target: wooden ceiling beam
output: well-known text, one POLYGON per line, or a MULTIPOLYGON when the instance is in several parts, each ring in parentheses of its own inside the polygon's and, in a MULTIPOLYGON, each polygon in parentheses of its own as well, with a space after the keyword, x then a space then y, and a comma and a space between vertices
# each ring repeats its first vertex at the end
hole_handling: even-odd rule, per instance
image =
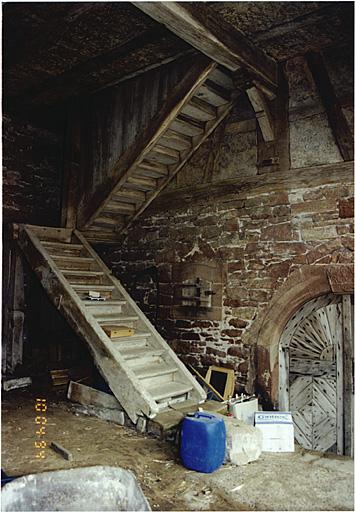
POLYGON ((171 31, 200 51, 218 63, 234 72, 241 67, 249 71, 253 76, 258 77, 272 89, 277 87, 278 70, 276 61, 268 56, 245 37, 240 31, 233 27, 204 3, 180 2, 132 2, 135 6, 158 22, 164 25, 171 31))

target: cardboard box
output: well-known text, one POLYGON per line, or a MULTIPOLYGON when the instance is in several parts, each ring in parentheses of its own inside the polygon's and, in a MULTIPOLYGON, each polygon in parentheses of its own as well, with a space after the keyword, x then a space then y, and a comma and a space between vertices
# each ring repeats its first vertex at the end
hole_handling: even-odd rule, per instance
POLYGON ((267 452, 294 452, 294 427, 291 412, 284 412, 264 411, 264 412, 255 412, 255 426, 261 430, 263 435, 263 440, 262 451, 267 452))
POLYGON ((135 331, 132 327, 123 326, 111 325, 104 325, 102 327, 106 334, 111 338, 122 337, 126 337, 133 336, 135 331))

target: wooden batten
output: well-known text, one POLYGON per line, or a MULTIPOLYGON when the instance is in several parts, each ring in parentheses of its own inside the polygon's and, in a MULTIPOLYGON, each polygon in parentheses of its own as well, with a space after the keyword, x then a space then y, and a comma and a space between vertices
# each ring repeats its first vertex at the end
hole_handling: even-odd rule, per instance
POLYGON ((275 139, 274 124, 271 112, 266 99, 262 91, 255 87, 251 87, 246 90, 248 97, 253 108, 255 112, 257 121, 258 123, 265 142, 270 142, 275 139))
POLYGON ((353 330, 352 320, 353 314, 353 308, 351 304, 351 299, 350 295, 342 295, 342 331, 343 353, 343 357, 342 361, 343 365, 343 371, 344 381, 343 385, 344 399, 344 454, 353 457, 354 453, 354 392, 353 385, 354 387, 353 360, 353 340, 352 336, 353 330))

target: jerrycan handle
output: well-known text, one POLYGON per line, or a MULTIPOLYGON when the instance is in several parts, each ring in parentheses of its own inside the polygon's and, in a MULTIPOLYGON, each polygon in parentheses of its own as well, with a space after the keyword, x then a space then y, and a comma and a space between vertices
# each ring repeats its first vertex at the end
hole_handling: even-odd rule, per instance
POLYGON ((215 419, 216 417, 212 414, 211 414, 204 412, 196 412, 194 416, 196 417, 194 418, 200 418, 215 419))

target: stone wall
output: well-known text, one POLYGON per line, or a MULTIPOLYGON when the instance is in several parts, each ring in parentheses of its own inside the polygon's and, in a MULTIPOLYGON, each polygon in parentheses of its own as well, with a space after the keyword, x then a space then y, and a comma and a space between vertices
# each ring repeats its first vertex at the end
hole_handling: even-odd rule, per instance
POLYGON ((144 274, 146 267, 157 267, 159 287, 158 329, 185 362, 205 367, 213 363, 235 368, 238 384, 242 387, 248 383, 252 352, 249 344, 243 343, 243 338, 262 308, 266 306, 276 290, 294 270, 303 265, 347 264, 353 260, 353 204, 351 179, 346 183, 319 184, 293 188, 284 183, 284 190, 253 190, 210 198, 206 197, 180 206, 174 202, 174 207, 145 216, 132 230, 122 249, 106 255, 115 273, 119 276, 146 313, 156 323, 157 286, 151 272, 144 274), (222 314, 220 320, 208 320, 208 314, 202 311, 200 315, 177 316, 174 305, 174 290, 179 283, 174 278, 174 270, 179 263, 189 267, 192 263, 209 264, 214 262, 223 265, 222 314))
MULTIPOLYGON (((298 57, 285 63, 284 70, 290 95, 284 107, 286 112, 279 112, 280 104, 273 104, 274 116, 288 120, 282 129, 288 131, 277 142, 267 145, 262 141, 252 110, 245 97, 241 97, 235 109, 209 140, 204 144, 169 187, 131 228, 125 241, 119 249, 102 249, 102 255, 183 361, 199 368, 214 364, 235 368, 238 390, 254 390, 254 342, 247 335, 261 311, 265 309, 276 291, 294 271, 304 265, 349 264, 353 256, 353 208, 352 165, 343 161, 331 132, 325 111, 303 58, 298 57), (203 309, 178 307, 176 290, 181 286, 181 267, 187 268, 194 266, 197 277, 198 268, 222 268, 222 283, 215 283, 215 300, 220 300, 220 316, 203 309), (268 153, 276 157, 276 164, 264 168, 260 159, 268 153)), ((349 83, 350 68, 341 61, 335 73, 336 63, 328 58, 330 77, 343 75, 343 84, 349 83)), ((351 114, 349 104, 351 93, 349 86, 339 99, 350 120, 351 114)))

